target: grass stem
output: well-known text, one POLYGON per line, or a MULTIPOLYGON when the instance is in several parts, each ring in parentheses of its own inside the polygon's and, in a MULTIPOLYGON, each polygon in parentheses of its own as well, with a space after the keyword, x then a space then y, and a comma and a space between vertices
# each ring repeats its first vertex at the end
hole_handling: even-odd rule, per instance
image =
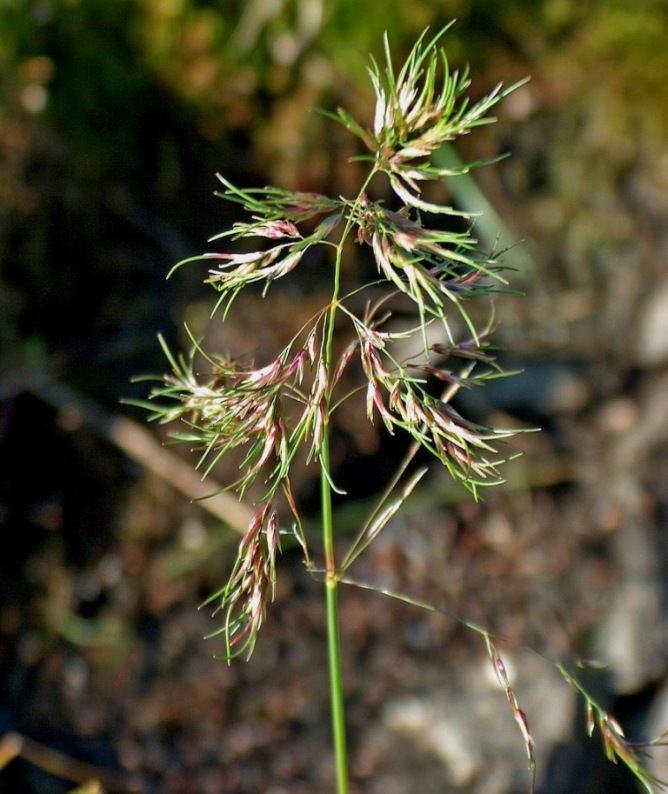
POLYGON ((325 582, 328 653, 333 742, 337 787, 337 794, 348 794, 349 789, 348 774, 348 765, 341 656, 338 609, 338 578, 334 551, 332 509, 332 488, 326 472, 329 468, 329 437, 326 429, 321 450, 321 458, 323 466, 321 477, 321 496, 323 541, 325 556, 326 575, 325 582))

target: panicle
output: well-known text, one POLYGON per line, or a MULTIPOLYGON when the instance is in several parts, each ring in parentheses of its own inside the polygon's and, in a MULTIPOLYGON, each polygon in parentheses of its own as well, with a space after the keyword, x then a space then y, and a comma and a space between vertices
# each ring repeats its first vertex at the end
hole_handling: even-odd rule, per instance
POLYGON ((244 536, 240 543, 235 566, 224 588, 210 597, 202 606, 218 602, 212 616, 222 613, 224 617, 222 627, 208 637, 224 635, 226 646, 225 658, 228 662, 245 652, 251 657, 257 635, 263 623, 267 601, 274 596, 276 557, 279 546, 278 513, 269 501, 258 507, 244 536))
POLYGON ((373 130, 366 130, 343 110, 339 109, 337 118, 371 150, 379 170, 388 174, 394 193, 409 207, 433 213, 459 214, 449 206, 426 201, 421 196, 421 182, 438 180, 467 171, 467 167, 460 171, 435 166, 431 160, 433 153, 445 144, 481 125, 495 121, 488 114, 491 108, 526 81, 521 81, 503 90, 500 84, 476 104, 470 105, 465 95, 470 85, 468 72, 451 72, 446 55, 438 43, 447 30, 449 25, 428 41, 426 31, 420 36, 399 72, 395 74, 387 36, 385 40, 386 63, 383 70, 374 59, 369 71, 375 94, 375 106, 373 130))

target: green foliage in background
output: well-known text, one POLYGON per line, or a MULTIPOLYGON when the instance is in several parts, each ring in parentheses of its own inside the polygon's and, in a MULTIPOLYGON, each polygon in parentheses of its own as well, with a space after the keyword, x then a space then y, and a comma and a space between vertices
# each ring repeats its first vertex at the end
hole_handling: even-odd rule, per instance
MULTIPOLYGON (((246 142, 252 151, 262 137, 287 136, 286 148, 308 148, 301 137, 313 130, 298 120, 314 105, 356 103, 355 94, 367 92, 363 79, 366 54, 378 54, 377 31, 384 29, 404 54, 417 34, 428 25, 435 29, 456 17, 458 32, 449 34, 447 44, 454 67, 469 62, 474 72, 504 49, 534 63, 567 39, 590 51, 592 59, 615 58, 609 67, 638 81, 663 74, 665 5, 654 0, 631 5, 617 0, 599 0, 584 7, 559 0, 368 0, 360 17, 358 0, 288 0, 279 4, 263 0, 200 2, 193 0, 6 0, 0 3, 0 119, 17 112, 45 121, 72 147, 83 166, 100 178, 113 172, 142 174, 169 148, 165 128, 175 119, 203 138, 220 146, 220 158, 242 156, 246 142)), ((264 170, 271 168, 272 147, 265 146, 264 170)))
MULTIPOLYGON (((505 15, 523 3, 438 2, 426 0, 388 4, 385 0, 368 0, 361 20, 357 0, 292 0, 277 4, 261 0, 204 3, 188 0, 20 0, 0 3, 0 55, 3 116, 12 110, 45 119, 72 147, 85 166, 98 176, 115 171, 141 169, 153 136, 161 141, 160 113, 174 113, 177 106, 201 136, 221 143, 238 129, 251 138, 272 119, 272 105, 281 97, 300 94, 304 86, 312 86, 316 95, 341 90, 352 93, 361 85, 366 53, 377 50, 377 30, 386 30, 399 49, 407 49, 418 31, 429 25, 436 27, 454 14, 468 20, 472 32, 449 42, 455 63, 460 59, 476 61, 484 48, 469 46, 486 31, 496 30, 503 5, 505 15)), ((310 108, 313 91, 303 101, 310 108)))

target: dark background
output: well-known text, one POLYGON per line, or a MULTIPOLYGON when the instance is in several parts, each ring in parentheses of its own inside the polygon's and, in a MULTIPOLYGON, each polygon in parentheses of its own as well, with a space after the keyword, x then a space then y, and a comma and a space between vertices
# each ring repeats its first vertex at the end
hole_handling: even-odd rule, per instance
MULTIPOLYGON (((182 474, 166 480, 155 447, 137 453, 144 413, 119 400, 145 397, 149 386, 131 378, 166 369, 156 334, 185 347, 182 324, 204 329, 212 300, 198 265, 164 278, 175 261, 206 250, 206 240, 235 220, 235 209, 214 197, 217 171, 240 185, 270 184, 349 197, 356 189, 355 147, 344 131, 312 109, 344 107, 369 124, 373 111, 366 65, 387 31, 399 61, 422 30, 458 19, 444 41, 453 68, 471 65, 472 98, 530 74, 531 82, 498 107, 498 122, 455 144, 460 158, 479 161, 507 151, 512 157, 474 175, 482 195, 498 214, 478 221, 481 238, 523 241, 505 257, 524 296, 502 295, 496 306, 504 362, 525 374, 484 388, 461 407, 479 419, 543 430, 513 442, 527 454, 507 469, 508 481, 476 504, 437 472, 358 566, 357 578, 426 599, 517 642, 501 647, 536 739, 541 793, 636 791, 634 784, 584 732, 582 707, 551 665, 519 647, 525 644, 559 660, 596 656, 609 666, 584 675, 592 690, 638 740, 668 727, 666 585, 668 490, 668 148, 668 12, 663 2, 527 0, 306 0, 226 2, 168 0, 0 0, 0 722, 0 733, 17 732, 40 743, 31 754, 43 767, 47 747, 93 765, 107 790, 162 792, 318 792, 332 790, 321 592, 292 551, 281 560, 277 595, 251 661, 228 666, 211 658, 221 647, 202 640, 213 624, 197 606, 228 572, 238 535, 190 494, 182 474)), ((529 789, 524 747, 501 690, 491 682, 482 640, 457 622, 372 593, 350 589, 343 594, 343 632, 354 792, 512 794, 529 789)), ((268 347, 317 301, 325 273, 297 270, 290 291, 244 299, 219 341, 268 347)), ((354 527, 401 451, 351 426, 341 430, 342 476, 353 502, 338 515, 342 534, 354 527)), ((0 769, 0 791, 67 792, 73 785, 20 757, 0 769)), ((307 505, 313 488, 306 471, 299 487, 307 505)), ((654 770, 666 775, 665 751, 656 750, 654 770)), ((480 196, 467 200, 467 210, 485 209, 480 196)), ((187 450, 168 448, 170 455, 188 461, 187 450)))

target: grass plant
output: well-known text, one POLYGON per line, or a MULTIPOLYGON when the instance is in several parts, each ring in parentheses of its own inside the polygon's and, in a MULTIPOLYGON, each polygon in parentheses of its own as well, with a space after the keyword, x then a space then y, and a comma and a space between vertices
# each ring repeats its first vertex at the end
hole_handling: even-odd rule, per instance
MULTIPOLYGON (((461 415, 451 404, 457 392, 505 375, 495 358, 493 297, 508 288, 500 251, 482 251, 474 237, 474 221, 466 212, 434 199, 434 185, 467 173, 472 165, 443 166, 437 152, 461 136, 494 120, 489 111, 522 83, 496 89, 476 102, 468 100, 469 75, 451 70, 440 44, 447 27, 434 35, 424 32, 397 71, 386 38, 382 65, 373 59, 368 71, 376 97, 373 125, 368 129, 342 109, 329 115, 358 139, 365 152, 356 158, 367 168, 356 196, 345 198, 274 188, 239 188, 219 174, 222 199, 242 206, 248 218, 212 238, 225 248, 181 261, 208 265, 207 281, 219 295, 213 312, 227 318, 240 292, 258 284, 265 296, 275 281, 289 278, 318 251, 330 270, 329 297, 281 350, 252 357, 210 353, 191 333, 192 349, 188 355, 175 354, 162 342, 171 370, 159 383, 147 404, 155 420, 179 425, 171 436, 197 450, 199 470, 204 478, 229 453, 240 461, 238 477, 227 486, 242 499, 254 495, 254 512, 226 584, 207 601, 220 623, 210 636, 223 636, 226 661, 252 654, 274 586, 281 542, 288 534, 301 545, 308 570, 323 581, 326 601, 333 739, 337 794, 350 791, 338 613, 339 586, 354 582, 348 569, 395 515, 428 470, 414 465, 417 450, 425 450, 477 499, 483 488, 502 482, 501 467, 508 456, 502 445, 514 431, 486 426, 461 415), (330 449, 335 417, 362 390, 368 420, 389 434, 407 434, 411 443, 404 461, 367 522, 338 557, 332 498, 339 489, 330 449), (320 477, 321 536, 318 549, 306 531, 293 484, 293 468, 304 458, 320 477), (375 274, 349 288, 342 276, 351 241, 364 248, 375 265, 375 274), (373 200, 379 180, 386 180, 392 200, 373 200), (407 305, 412 307, 412 324, 395 323, 398 306, 405 317, 407 305)), ((600 708, 565 667, 553 661, 566 680, 586 700, 590 729, 600 728, 609 758, 625 762, 649 793, 659 785, 640 764, 638 748, 625 740, 617 722, 600 708)), ((481 635, 526 743, 533 792, 536 761, 528 721, 514 695, 494 636, 481 627, 460 621, 481 635)))

